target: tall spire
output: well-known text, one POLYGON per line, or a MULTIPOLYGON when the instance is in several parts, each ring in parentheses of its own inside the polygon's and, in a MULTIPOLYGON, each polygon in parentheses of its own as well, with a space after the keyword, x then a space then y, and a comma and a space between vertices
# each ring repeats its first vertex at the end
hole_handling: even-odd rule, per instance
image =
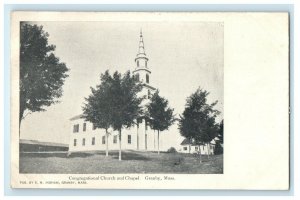
POLYGON ((143 38, 142 29, 140 29, 140 34, 139 47, 138 52, 135 59, 135 63, 136 61, 138 66, 139 67, 143 66, 147 68, 147 63, 148 59, 145 52, 144 43, 143 38), (142 62, 145 62, 144 65, 141 65, 142 62))
POLYGON ((146 55, 145 52, 144 44, 143 40, 142 29, 140 29, 140 37, 139 46, 139 50, 137 56, 140 56, 138 55, 143 54, 145 56, 146 55))

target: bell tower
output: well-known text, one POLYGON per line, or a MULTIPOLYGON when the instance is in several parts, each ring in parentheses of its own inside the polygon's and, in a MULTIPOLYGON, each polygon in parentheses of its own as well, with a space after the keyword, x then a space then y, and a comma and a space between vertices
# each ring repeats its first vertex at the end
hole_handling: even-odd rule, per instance
POLYGON ((143 39, 142 30, 140 32, 139 46, 138 53, 135 59, 136 67, 133 73, 138 80, 143 83, 147 85, 150 85, 150 76, 151 72, 148 66, 148 59, 145 52, 144 43, 143 39))
MULTIPOLYGON (((142 101, 141 105, 146 109, 145 105, 149 102, 152 94, 154 94, 154 93, 156 89, 150 85, 151 84, 151 77, 150 79, 151 72, 149 68, 148 62, 149 60, 145 52, 144 42, 143 37, 142 30, 140 31, 138 52, 135 58, 135 63, 136 65, 133 74, 137 80, 141 83, 143 87, 139 95, 147 98, 142 101)), ((153 144, 154 143, 150 142, 154 140, 154 136, 153 131, 151 131, 150 127, 145 116, 144 116, 137 121, 137 150, 154 150, 153 144)))

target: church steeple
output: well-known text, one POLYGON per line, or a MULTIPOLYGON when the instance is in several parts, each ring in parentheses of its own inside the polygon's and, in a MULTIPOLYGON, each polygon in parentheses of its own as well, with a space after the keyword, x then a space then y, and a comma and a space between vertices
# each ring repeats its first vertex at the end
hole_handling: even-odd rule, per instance
POLYGON ((140 36, 139 45, 138 54, 136 56, 135 60, 137 63, 137 67, 141 67, 139 66, 146 67, 147 69, 147 64, 148 58, 146 56, 144 44, 142 30, 141 28, 140 32, 140 36), (144 63, 144 65, 139 65, 143 63, 144 63))
POLYGON ((135 59, 136 65, 136 67, 134 71, 133 72, 137 78, 139 80, 147 84, 150 84, 150 76, 151 72, 148 67, 148 59, 145 52, 144 42, 143 37, 142 30, 140 30, 139 43, 138 52, 135 59))
POLYGON ((140 37, 139 46, 139 50, 137 56, 139 56, 139 54, 144 54, 142 55, 146 56, 145 51, 143 39, 142 30, 141 28, 140 33, 140 37))

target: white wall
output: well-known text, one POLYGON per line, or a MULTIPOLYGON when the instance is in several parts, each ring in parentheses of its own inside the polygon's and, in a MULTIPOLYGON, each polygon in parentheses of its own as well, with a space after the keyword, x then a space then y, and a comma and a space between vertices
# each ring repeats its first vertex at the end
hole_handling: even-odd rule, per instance
MULTIPOLYGON (((184 153, 189 153, 193 154, 194 153, 198 153, 199 149, 199 147, 198 146, 190 145, 192 146, 186 145, 181 145, 181 147, 179 151, 179 152, 184 153), (189 148, 191 148, 190 152, 189 149, 189 148)), ((201 150, 201 154, 206 155, 208 155, 209 152, 211 155, 214 154, 214 145, 210 145, 210 151, 208 151, 208 149, 207 145, 202 145, 200 146, 201 150)))
MULTIPOLYGON (((97 129, 93 130, 92 123, 84 121, 84 119, 71 120, 69 131, 70 131, 69 151, 81 151, 106 150, 106 144, 102 144, 102 137, 105 136, 105 129, 97 129), (73 134, 73 127, 75 124, 79 124, 79 132, 73 134), (83 123, 86 123, 86 131, 83 131, 83 123), (95 137, 95 145, 92 145, 92 138, 95 137), (85 146, 82 145, 82 139, 85 138, 85 146), (74 146, 74 139, 78 140, 76 146, 74 146)), ((121 143, 122 149, 126 150, 140 150, 157 151, 158 147, 158 136, 157 131, 152 130, 148 125, 147 131, 145 128, 145 120, 139 125, 138 131, 136 126, 126 129, 122 129, 122 139, 121 143), (131 144, 128 144, 128 137, 129 133, 131 136, 131 144), (137 131, 139 138, 139 149, 137 146, 137 131), (147 145, 145 139, 147 133, 147 145)), ((174 147, 178 150, 183 139, 180 135, 176 124, 169 129, 160 133, 160 151, 167 151, 170 147, 174 147)), ((107 130, 111 133, 108 138, 109 150, 119 150, 119 138, 117 138, 117 142, 115 145, 113 142, 113 137, 119 133, 111 129, 107 130)))

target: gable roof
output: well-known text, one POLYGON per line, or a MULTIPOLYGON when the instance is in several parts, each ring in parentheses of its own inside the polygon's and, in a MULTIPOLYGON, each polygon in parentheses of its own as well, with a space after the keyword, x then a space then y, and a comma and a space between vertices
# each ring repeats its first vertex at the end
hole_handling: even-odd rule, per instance
MULTIPOLYGON (((188 139, 186 137, 181 143, 180 145, 197 145, 195 144, 188 139)), ((216 142, 214 141, 217 139, 213 139, 210 143, 210 144, 215 145, 216 142)))
POLYGON ((83 115, 81 114, 79 115, 77 115, 71 118, 70 117, 70 121, 79 119, 83 118, 83 115))
POLYGON ((193 144, 188 140, 190 139, 185 138, 181 143, 181 145, 186 145, 193 144))

